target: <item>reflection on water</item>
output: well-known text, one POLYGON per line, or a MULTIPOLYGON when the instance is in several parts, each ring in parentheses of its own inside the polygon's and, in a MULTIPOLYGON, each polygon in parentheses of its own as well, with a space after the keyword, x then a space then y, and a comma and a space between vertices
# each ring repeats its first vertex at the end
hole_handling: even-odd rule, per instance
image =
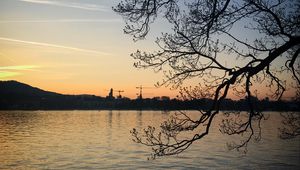
POLYGON ((278 133, 277 129, 280 125, 280 114, 275 112, 270 113, 270 117, 267 121, 263 122, 263 139, 258 143, 250 143, 247 155, 242 155, 234 151, 227 151, 226 142, 230 142, 230 137, 221 135, 217 126, 213 127, 210 135, 205 138, 201 141, 196 142, 191 148, 184 153, 178 156, 168 157, 161 158, 153 161, 148 161, 149 148, 133 143, 129 131, 133 128, 141 129, 143 127, 149 125, 159 126, 159 123, 168 117, 168 114, 157 111, 43 111, 0 111, 0 169, 97 169, 101 168, 130 169, 144 168, 159 169, 163 168, 174 169, 208 168, 212 169, 265 169, 280 168, 299 169, 300 165, 299 161, 300 157, 300 143, 299 138, 291 140, 282 140, 278 139, 278 133))

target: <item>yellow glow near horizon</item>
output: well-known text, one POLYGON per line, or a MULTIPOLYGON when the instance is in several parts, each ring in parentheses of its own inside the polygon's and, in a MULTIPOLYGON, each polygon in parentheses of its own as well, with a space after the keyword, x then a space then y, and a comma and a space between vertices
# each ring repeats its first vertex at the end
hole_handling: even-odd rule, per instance
MULTIPOLYGON (((133 42, 131 37, 123 33, 122 29, 124 25, 122 17, 114 13, 111 9, 119 1, 103 0, 91 0, 87 3, 83 1, 77 1, 73 3, 69 1, 27 0, 0 0, 0 80, 15 80, 46 90, 66 94, 90 94, 106 96, 108 93, 107 89, 122 90, 126 91, 121 95, 135 99, 139 90, 135 88, 140 85, 147 86, 152 86, 163 78, 163 73, 156 73, 151 69, 137 69, 132 66, 134 61, 129 54, 139 49, 142 51, 154 51, 158 48, 155 43, 155 38, 161 34, 168 26, 164 23, 160 23, 151 28, 148 36, 143 41, 133 42)), ((166 96, 175 97, 179 94, 177 90, 169 90, 169 87, 163 87, 156 89, 150 89, 144 90, 143 97, 166 96)), ((200 80, 196 78, 183 85, 189 86, 197 85, 200 80)), ((260 85, 256 88, 263 93, 259 94, 264 97, 267 88, 260 85)), ((287 96, 292 96, 295 90, 293 89, 288 89, 287 96)), ((234 95, 230 94, 230 97, 237 99, 234 95)))
POLYGON ((18 65, 16 66, 0 66, 0 80, 4 80, 8 79, 13 78, 15 77, 24 74, 20 71, 28 71, 33 70, 37 68, 39 68, 39 66, 31 65, 18 65))
POLYGON ((21 74, 22 73, 14 72, 4 71, 0 71, 0 80, 4 80, 8 78, 14 77, 21 74))
MULTIPOLYGON (((128 55, 137 49, 146 49, 152 51, 155 45, 153 42, 154 37, 149 38, 152 41, 142 41, 135 44, 131 38, 125 35, 122 30, 123 24, 122 18, 113 12, 110 8, 117 3, 108 0, 104 1, 91 0, 89 4, 79 1, 75 3, 57 1, 24 0, 20 1, 0 1, 0 60, 1 80, 14 80, 28 84, 46 90, 66 94, 91 94, 105 96, 109 93, 105 89, 124 90, 123 96, 132 98, 136 98, 139 91, 135 87, 140 85, 149 86, 153 86, 157 81, 162 79, 162 75, 154 73, 151 69, 147 70, 141 70, 133 68, 133 59, 128 55)), ((176 97, 177 91, 171 91, 167 88, 158 88, 160 89, 144 90, 144 97, 164 96, 176 97)), ((117 91, 113 94, 117 95, 117 91)))
POLYGON ((36 68, 38 68, 41 66, 31 65, 19 65, 15 66, 0 66, 0 70, 32 70, 36 68))

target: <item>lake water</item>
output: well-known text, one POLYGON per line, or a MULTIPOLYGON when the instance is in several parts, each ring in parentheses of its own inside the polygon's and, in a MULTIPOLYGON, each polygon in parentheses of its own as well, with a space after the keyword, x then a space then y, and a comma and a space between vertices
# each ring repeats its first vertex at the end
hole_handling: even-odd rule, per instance
POLYGON ((215 122, 210 134, 200 141, 195 142, 187 151, 177 156, 165 157, 154 160, 147 160, 151 149, 132 142, 131 136, 129 132, 132 128, 140 129, 149 125, 158 126, 160 122, 168 118, 169 114, 159 111, 0 111, 0 169, 165 169, 274 169, 300 169, 300 137, 290 140, 282 140, 278 138, 278 128, 280 125, 280 115, 276 112, 269 112, 270 118, 263 122, 262 139, 260 142, 250 142, 247 154, 242 154, 236 151, 229 151, 226 145, 232 138, 220 133, 218 123, 215 122))

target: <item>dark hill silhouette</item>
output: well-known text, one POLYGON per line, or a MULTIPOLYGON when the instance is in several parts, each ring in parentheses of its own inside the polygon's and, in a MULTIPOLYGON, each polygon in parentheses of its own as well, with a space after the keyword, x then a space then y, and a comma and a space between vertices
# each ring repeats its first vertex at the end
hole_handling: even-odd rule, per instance
POLYGON ((66 95, 53 92, 46 91, 26 84, 11 80, 12 81, 0 81, 0 109, 91 109, 96 107, 101 98, 93 95, 66 95))
POLYGON ((16 95, 35 96, 54 96, 58 97, 62 95, 54 92, 52 92, 46 91, 23 83, 12 80, 9 81, 0 81, 0 94, 3 95, 16 95))

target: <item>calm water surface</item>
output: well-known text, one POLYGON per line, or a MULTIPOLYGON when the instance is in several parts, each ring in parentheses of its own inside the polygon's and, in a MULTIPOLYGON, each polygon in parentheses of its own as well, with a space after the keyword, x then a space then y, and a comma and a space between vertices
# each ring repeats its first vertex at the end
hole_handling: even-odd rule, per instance
POLYGON ((165 169, 274 169, 300 169, 300 139, 284 140, 279 139, 277 129, 280 125, 280 115, 276 112, 271 112, 269 119, 263 122, 263 133, 262 140, 258 143, 253 142, 249 144, 248 151, 246 155, 233 151, 228 151, 225 143, 233 140, 229 137, 221 134, 217 122, 212 128, 211 134, 202 140, 197 142, 188 150, 184 153, 178 156, 160 158, 156 160, 146 160, 150 152, 149 148, 133 143, 129 131, 133 128, 140 129, 149 125, 157 126, 170 115, 159 111, 51 111, 0 111, 0 169, 165 169))

